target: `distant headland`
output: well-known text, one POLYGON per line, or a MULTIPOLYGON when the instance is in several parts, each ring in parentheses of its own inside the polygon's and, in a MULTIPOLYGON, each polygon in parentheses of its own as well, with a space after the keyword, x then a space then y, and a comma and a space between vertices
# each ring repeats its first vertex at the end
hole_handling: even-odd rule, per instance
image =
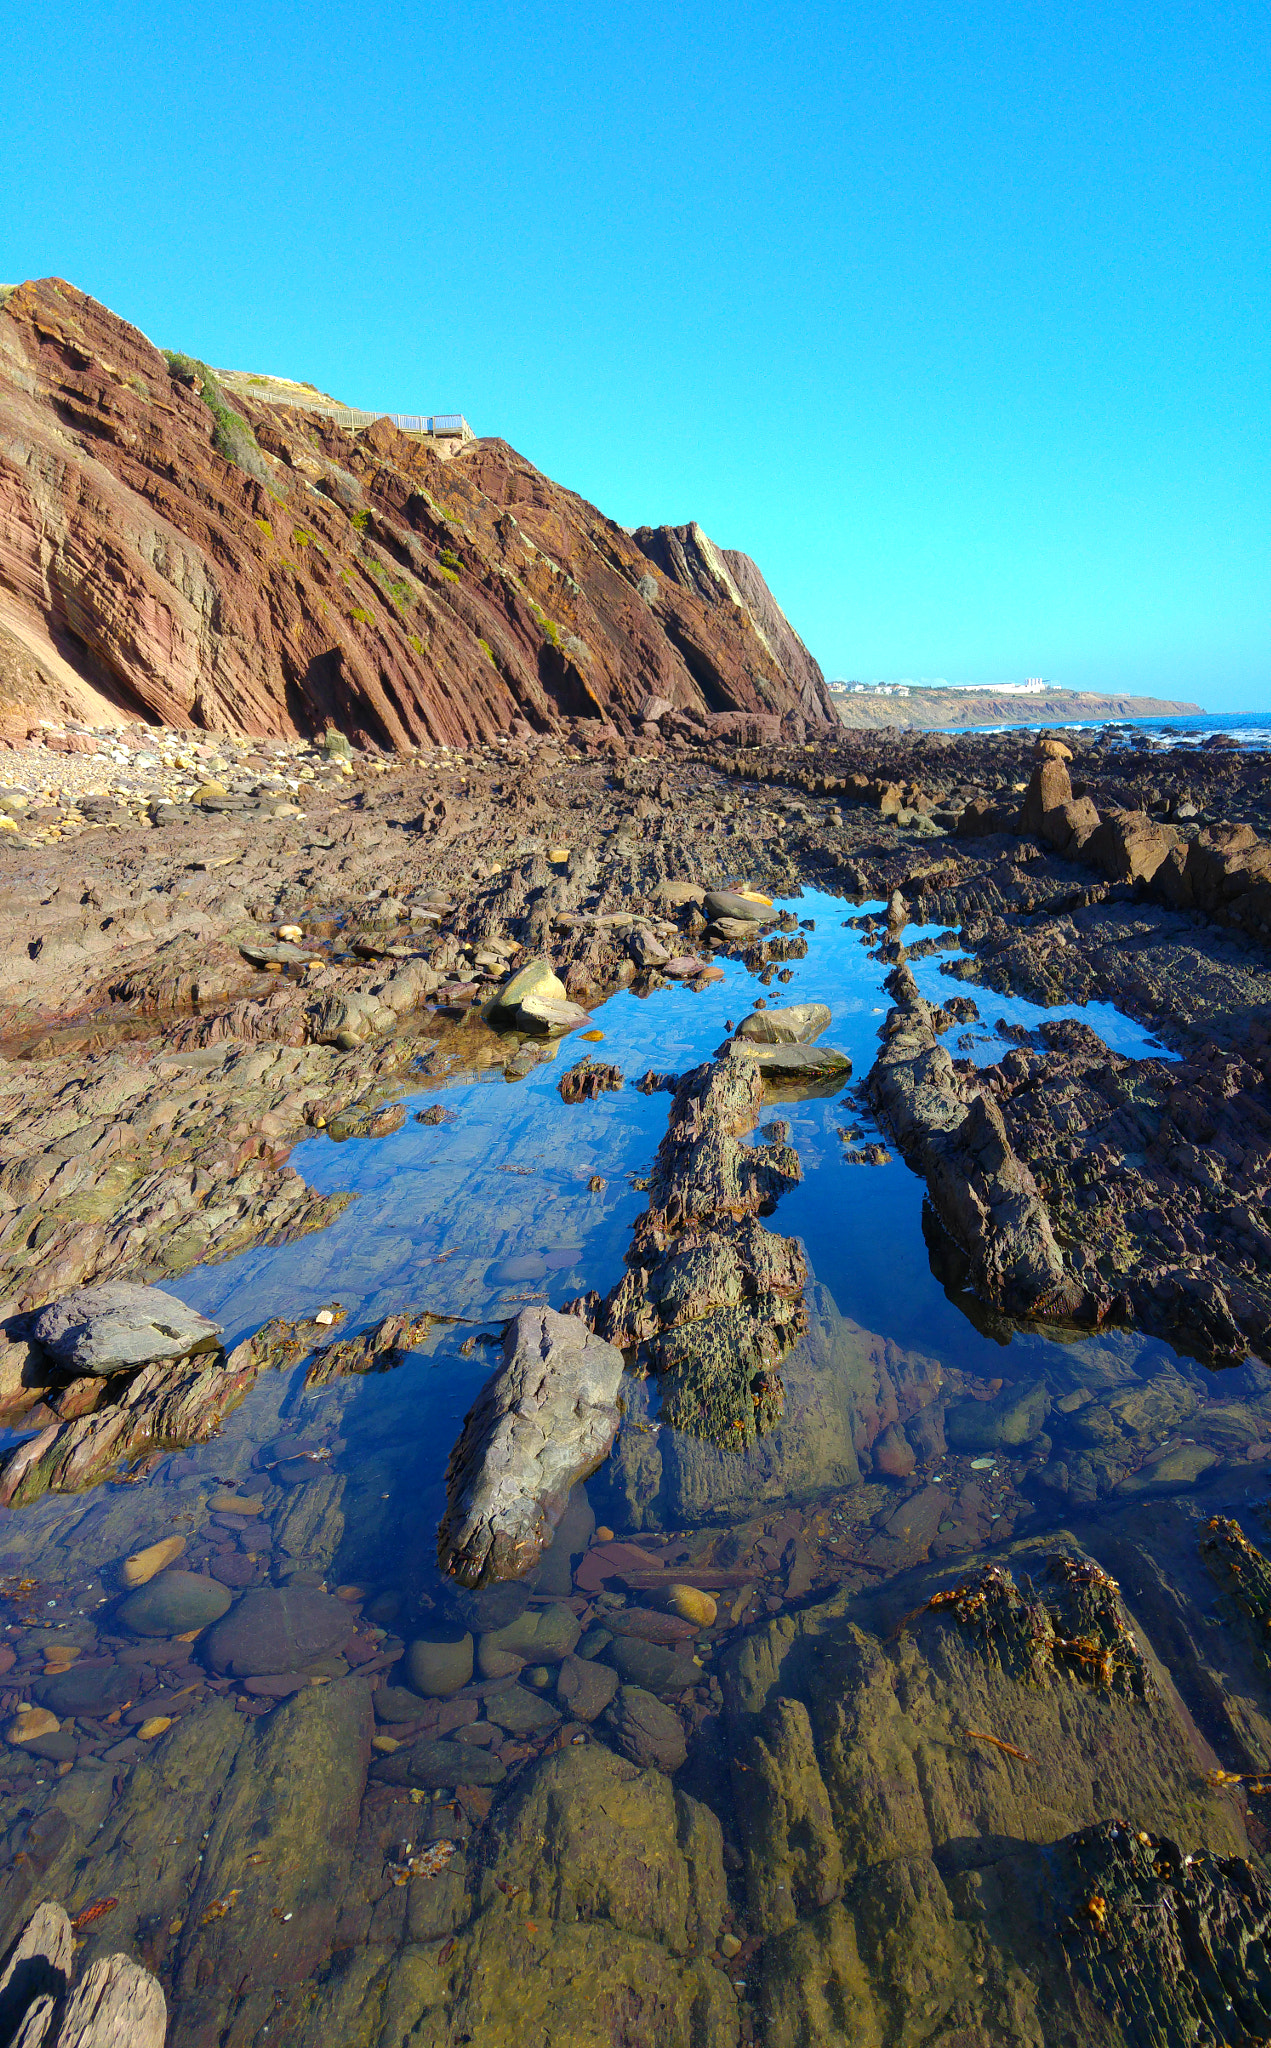
POLYGON ((1126 694, 1074 690, 1036 680, 1021 684, 951 685, 916 683, 863 684, 833 680, 828 692, 842 722, 849 727, 875 729, 887 727, 933 729, 1027 723, 1107 722, 1138 718, 1169 718, 1201 714, 1204 707, 1192 702, 1126 694))

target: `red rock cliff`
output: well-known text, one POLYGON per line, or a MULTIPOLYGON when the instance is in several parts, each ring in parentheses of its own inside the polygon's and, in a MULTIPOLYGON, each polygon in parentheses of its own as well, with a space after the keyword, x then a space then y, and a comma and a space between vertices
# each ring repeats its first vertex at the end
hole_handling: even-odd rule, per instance
POLYGON ((0 313, 0 718, 23 726, 35 708, 30 662, 43 660, 50 709, 64 710, 76 674, 126 713, 164 722, 262 734, 313 733, 330 720, 384 745, 485 740, 521 717, 543 731, 565 718, 594 718, 630 731, 650 696, 690 713, 833 717, 822 689, 810 688, 803 643, 773 635, 752 595, 741 605, 658 569, 635 539, 497 440, 475 441, 448 462, 383 422, 354 435, 308 414, 225 393, 202 365, 163 356, 142 334, 66 283, 51 278, 18 286, 0 313))

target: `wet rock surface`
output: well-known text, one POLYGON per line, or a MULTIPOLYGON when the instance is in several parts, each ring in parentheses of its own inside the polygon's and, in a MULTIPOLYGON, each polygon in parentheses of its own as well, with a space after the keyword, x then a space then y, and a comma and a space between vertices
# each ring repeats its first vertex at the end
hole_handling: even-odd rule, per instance
MULTIPOLYGON (((5 895, 0 1086, 0 1389, 16 1428, 3 1474, 0 1912, 10 1941, 46 1898, 80 1922, 80 1973, 121 1952, 163 1983, 174 2042, 526 2040, 717 2043, 1250 2041, 1266 2031, 1267 1505, 1271 1372, 1264 1360, 1268 977, 1261 851, 1271 830, 1264 762, 1073 735, 1067 763, 1023 737, 957 738, 716 733, 659 711, 659 734, 591 732, 588 719, 451 756, 287 748, 297 816, 179 804, 161 829, 119 804, 101 825, 72 804, 0 837, 5 895), (702 1039, 650 1029, 630 1074, 661 1094, 582 1085, 568 1116, 580 1199, 611 1192, 619 1171, 591 1135, 610 1115, 651 1114, 607 1238, 585 1241, 573 1207, 507 1245, 467 1328, 430 1313, 433 1266, 417 1257, 406 1283, 323 1269, 322 1230, 343 1210, 287 1164, 293 1146, 321 1131, 351 1160, 411 1136, 413 1090, 537 1074, 558 1043, 496 997, 535 962, 586 1018, 616 988, 690 1010, 721 963, 746 992, 702 1039), (581 1306, 625 1354, 608 1395, 615 1445, 580 1493, 562 1466, 522 1579, 470 1589, 433 1571, 439 1472, 506 1322, 615 1276, 581 1306), (25 1318, 82 1285, 155 1282, 290 1239, 313 1250, 313 1288, 272 1320, 220 1313, 229 1350, 72 1381, 51 1372, 25 1318), (880 983, 869 1091, 766 1075, 717 1042, 815 1052, 827 1035, 780 1037, 782 1011, 824 1005, 801 924, 800 881, 831 890, 880 983), (825 1085, 831 1145, 883 1156, 867 1180, 892 1219, 897 1320, 839 1308, 805 1199, 825 1133, 809 1116, 825 1085), (908 1175, 881 1138, 921 1170, 938 1296, 921 1331, 904 1322, 908 1175), (181 1573, 221 1615, 173 1609, 171 1633, 136 1634, 125 1604, 181 1573), (420 1448, 417 1403, 438 1358, 455 1380, 448 1436, 420 1448), (1116 1051, 1104 1002, 1153 1028, 1160 1050, 1116 1051), (1087 1018, 1020 1019, 1012 999, 1092 1006, 1087 1018), (184 1546, 138 1586, 126 1561, 175 1539, 184 1546), (413 1649, 471 1644, 445 1673, 413 1649)), ((212 749, 244 783, 249 742, 131 733, 117 751, 212 749)), ((474 1165, 427 1256, 448 1257, 491 1189, 474 1165)), ((66 796, 87 758, 35 746, 0 758, 14 778, 67 761, 66 796)), ((533 1142, 508 1162, 507 1207, 544 1172, 533 1142)), ((566 1036, 545 1093, 588 1049, 566 1036)))
POLYGON ((622 1372, 621 1353, 589 1330, 581 1319, 547 1310, 524 1311, 510 1323, 504 1339, 504 1358, 467 1418, 447 1469, 447 1510, 437 1539, 442 1567, 473 1587, 491 1578, 516 1578, 533 1567, 548 1547, 573 1485, 593 1471, 607 1454, 619 1422, 615 1401, 622 1372))

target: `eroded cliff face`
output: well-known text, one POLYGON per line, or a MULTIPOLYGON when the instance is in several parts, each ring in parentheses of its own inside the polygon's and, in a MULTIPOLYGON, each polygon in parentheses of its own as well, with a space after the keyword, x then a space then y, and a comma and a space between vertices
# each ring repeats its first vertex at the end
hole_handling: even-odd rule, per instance
POLYGON ((0 308, 0 611, 46 680, 0 696, 0 722, 24 730, 33 712, 66 710, 66 680, 58 659, 124 714, 206 729, 282 735, 320 730, 329 720, 380 745, 481 742, 523 720, 542 732, 579 717, 632 731, 651 697, 703 724, 722 714, 818 720, 833 716, 798 636, 781 637, 758 597, 741 604, 655 567, 637 540, 497 440, 476 441, 448 462, 383 421, 356 435, 309 414, 222 392, 201 364, 163 355, 138 331, 60 279, 21 284, 0 308))
POLYGON ((756 563, 743 552, 718 548, 695 521, 687 525, 638 528, 632 536, 650 561, 678 586, 696 595, 709 609, 730 611, 748 618, 759 639, 788 680, 797 697, 797 708, 807 720, 834 722, 838 716, 820 668, 791 625, 773 595, 756 563))

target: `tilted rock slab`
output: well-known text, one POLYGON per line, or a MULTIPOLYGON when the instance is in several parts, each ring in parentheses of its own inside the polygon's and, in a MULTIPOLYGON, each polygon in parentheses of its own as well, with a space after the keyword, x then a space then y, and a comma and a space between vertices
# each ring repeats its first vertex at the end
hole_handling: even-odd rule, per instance
POLYGON ((889 979, 897 1004, 884 1023, 884 1046, 866 1082, 870 1098, 891 1127, 908 1162, 926 1177, 932 1205, 946 1230, 967 1255, 977 1293, 1006 1312, 1054 1319, 1077 1318, 1086 1306, 1085 1291, 1066 1266, 1033 1174, 1012 1148, 999 1107, 988 1093, 958 1074, 932 1028, 931 1007, 920 995, 909 967, 903 964, 889 979))
POLYGON ((739 1141, 759 1120, 763 1103, 762 1071, 752 1059, 725 1057, 694 1069, 680 1081, 650 1182, 650 1208, 637 1221, 625 1277, 603 1305, 601 1326, 607 1336, 661 1376, 662 1418, 672 1426, 730 1449, 746 1449, 778 1421, 784 1400, 778 1365, 806 1327, 803 1293, 808 1271, 798 1243, 765 1230, 758 1217, 801 1178, 802 1168, 783 1124, 773 1124, 766 1143, 748 1147, 739 1141))
POLYGON ((207 1440, 219 1430, 227 1414, 241 1401, 257 1375, 259 1364, 246 1346, 239 1346, 227 1361, 198 1358, 175 1363, 161 1362, 144 1367, 130 1382, 117 1405, 51 1425, 13 1451, 0 1472, 0 1506, 23 1506, 49 1492, 74 1492, 92 1484, 121 1461, 158 1447, 174 1447, 207 1440))
POLYGON ((440 1566, 468 1586, 525 1575, 549 1547, 575 1481, 590 1475, 608 1454, 618 1427, 617 1393, 624 1365, 621 1352, 596 1334, 579 1318, 538 1307, 525 1309, 507 1326, 502 1364, 487 1382, 467 1417, 446 1469, 448 1507, 439 1530, 438 1551, 440 1566))
POLYGON ((26 2048, 163 2048, 167 2025, 167 2003, 156 1976, 122 1953, 96 1958, 76 1987, 70 1988, 76 1946, 71 1921, 60 1903, 41 1903, 11 1951, 0 1979, 0 2030, 4 2039, 26 2048))

